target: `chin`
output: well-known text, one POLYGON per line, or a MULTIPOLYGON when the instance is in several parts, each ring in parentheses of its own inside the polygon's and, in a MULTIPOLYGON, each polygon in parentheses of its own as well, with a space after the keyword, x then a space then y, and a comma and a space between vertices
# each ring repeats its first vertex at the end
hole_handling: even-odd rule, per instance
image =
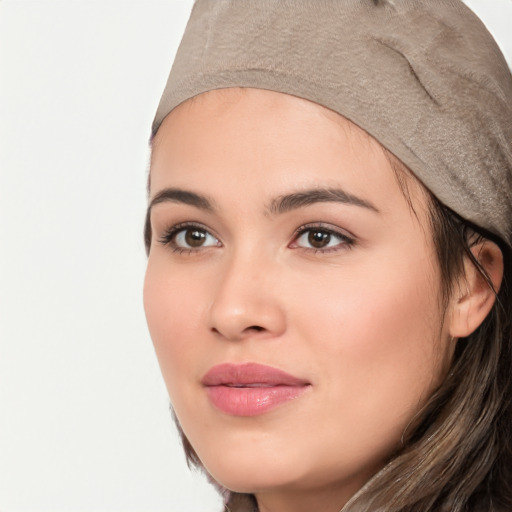
POLYGON ((225 451, 216 455, 212 454, 208 457, 201 459, 206 469, 215 481, 225 488, 235 492, 244 493, 252 493, 266 491, 279 488, 291 488, 294 484, 306 478, 299 470, 304 468, 304 464, 284 457, 279 451, 275 451, 270 455, 266 456, 261 453, 257 454, 252 450, 236 450, 225 451))
POLYGON ((251 494, 280 489, 293 489, 297 484, 296 480, 292 478, 290 474, 283 475, 274 471, 270 471, 265 467, 255 467, 255 464, 251 464, 249 468, 240 469, 240 467, 231 468, 229 471, 216 471, 209 474, 223 487, 234 492, 247 494, 251 494))

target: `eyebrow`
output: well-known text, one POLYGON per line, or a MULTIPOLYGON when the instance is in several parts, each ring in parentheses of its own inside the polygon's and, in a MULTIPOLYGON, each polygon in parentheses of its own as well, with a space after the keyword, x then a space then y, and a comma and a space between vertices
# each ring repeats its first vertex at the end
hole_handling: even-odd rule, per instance
MULTIPOLYGON (((369 201, 356 196, 338 188, 317 188, 283 195, 271 201, 266 211, 273 215, 281 214, 304 207, 323 202, 335 202, 362 207, 377 213, 380 213, 377 207, 369 201)), ((167 202, 186 204, 197 208, 207 212, 214 212, 215 208, 212 200, 205 196, 197 193, 176 188, 167 188, 158 192, 149 204, 147 211, 147 216, 149 217, 151 210, 155 205, 167 202)))
POLYGON ((289 194, 281 196, 273 200, 270 204, 268 210, 272 214, 280 214, 288 212, 292 210, 322 202, 337 202, 360 207, 368 209, 377 213, 380 213, 377 207, 369 201, 356 196, 338 188, 317 188, 289 194))
POLYGON ((147 213, 149 214, 151 210, 155 205, 167 202, 186 204, 212 213, 215 209, 212 201, 205 196, 197 193, 176 188, 167 188, 158 192, 151 201, 148 207, 147 213))

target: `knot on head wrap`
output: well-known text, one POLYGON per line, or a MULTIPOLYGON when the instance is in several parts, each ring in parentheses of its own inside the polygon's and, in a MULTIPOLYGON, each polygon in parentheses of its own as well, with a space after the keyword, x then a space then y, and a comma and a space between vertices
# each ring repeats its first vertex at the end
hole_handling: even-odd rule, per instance
POLYGON ((291 94, 320 104, 344 116, 365 130, 402 161, 438 199, 464 218, 498 236, 512 247, 512 75, 497 45, 481 21, 459 0, 196 0, 153 123, 154 135, 167 114, 179 104, 196 95, 214 89, 233 87, 253 87, 291 94))

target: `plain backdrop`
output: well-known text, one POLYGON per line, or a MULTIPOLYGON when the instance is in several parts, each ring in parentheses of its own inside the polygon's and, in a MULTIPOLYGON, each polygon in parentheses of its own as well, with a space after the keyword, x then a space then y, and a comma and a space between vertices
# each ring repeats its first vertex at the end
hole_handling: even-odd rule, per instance
MULTIPOLYGON (((168 399, 145 324, 141 297, 145 258, 142 240, 150 124, 192 5, 192 0, 143 1, 85 0, 44 1, 0 0, 0 512, 150 511, 155 512, 211 512, 221 510, 220 500, 201 475, 189 473, 170 416, 168 399)), ((468 3, 482 16, 512 63, 512 0, 472 0, 468 3)))

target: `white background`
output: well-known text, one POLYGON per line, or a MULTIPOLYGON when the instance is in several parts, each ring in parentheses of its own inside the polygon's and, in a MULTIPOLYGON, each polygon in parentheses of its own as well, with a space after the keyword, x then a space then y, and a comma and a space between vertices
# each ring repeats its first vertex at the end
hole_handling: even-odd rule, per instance
MULTIPOLYGON (((168 400, 146 328, 142 305, 142 288, 145 260, 142 238, 150 125, 193 0, 142 1, 0 0, 0 511, 5 512, 143 511, 162 512, 212 512, 220 509, 220 500, 201 476, 189 473, 170 418, 168 400)), ((512 63, 512 0, 472 0, 468 3, 482 16, 512 63)))

